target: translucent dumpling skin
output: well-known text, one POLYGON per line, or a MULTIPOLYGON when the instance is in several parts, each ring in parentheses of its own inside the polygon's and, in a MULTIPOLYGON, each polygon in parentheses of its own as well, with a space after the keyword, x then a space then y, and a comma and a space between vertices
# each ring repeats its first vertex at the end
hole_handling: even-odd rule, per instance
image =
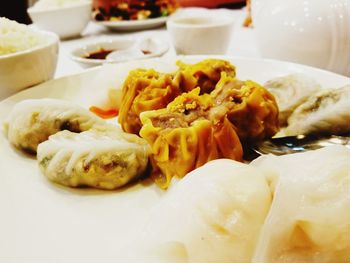
POLYGON ((192 170, 202 165, 211 160, 219 158, 229 158, 237 160, 242 160, 243 151, 240 141, 232 124, 225 118, 210 121, 207 117, 213 105, 213 101, 209 94, 199 95, 200 89, 196 89, 188 93, 185 93, 178 97, 164 109, 142 113, 141 118, 143 126, 139 134, 152 146, 152 155, 151 159, 154 168, 162 173, 153 172, 157 184, 163 188, 167 188, 173 176, 182 177, 192 170))

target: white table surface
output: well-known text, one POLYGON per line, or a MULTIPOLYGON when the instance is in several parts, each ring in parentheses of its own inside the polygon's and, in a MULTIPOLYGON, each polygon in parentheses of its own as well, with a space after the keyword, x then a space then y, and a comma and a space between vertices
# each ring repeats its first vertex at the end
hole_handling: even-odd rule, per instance
MULTIPOLYGON (((57 78, 64 76, 81 72, 85 70, 83 67, 70 59, 70 52, 74 49, 88 43, 96 41, 101 38, 122 37, 133 37, 138 38, 144 36, 150 36, 162 39, 168 42, 170 46, 169 51, 163 56, 171 56, 176 54, 175 51, 170 42, 170 38, 165 26, 155 29, 131 32, 115 32, 109 31, 103 27, 92 22, 90 22, 80 38, 69 40, 65 40, 61 41, 60 45, 59 58, 55 76, 57 78)), ((259 53, 257 49, 254 37, 254 29, 250 28, 246 28, 242 26, 245 16, 245 10, 219 10, 225 12, 235 17, 236 21, 234 28, 232 32, 231 40, 227 54, 228 55, 250 57, 260 57, 259 53)), ((202 12, 202 10, 197 8, 193 8, 189 9, 186 9, 187 12, 202 12)), ((218 10, 213 10, 214 12, 218 10)))

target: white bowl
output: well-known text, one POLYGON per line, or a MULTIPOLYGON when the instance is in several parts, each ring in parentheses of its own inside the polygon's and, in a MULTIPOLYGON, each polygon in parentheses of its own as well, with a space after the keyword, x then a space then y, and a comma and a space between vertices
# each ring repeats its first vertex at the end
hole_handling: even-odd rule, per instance
POLYGON ((101 40, 76 48, 72 50, 70 55, 71 59, 75 61, 85 68, 100 65, 104 63, 109 63, 122 62, 130 60, 142 59, 160 56, 167 52, 169 48, 169 44, 166 42, 156 38, 146 38, 142 39, 124 38, 117 38, 113 39, 107 39, 101 40), (103 50, 117 50, 121 52, 115 52, 109 56, 105 59, 95 59, 87 58, 90 54, 103 50), (133 52, 136 48, 140 50, 145 50, 150 51, 150 54, 145 54, 141 56, 137 56, 133 55, 133 52))
POLYGON ((64 7, 44 9, 46 10, 38 9, 32 7, 27 10, 30 17, 35 25, 39 28, 45 30, 51 31, 59 35, 61 39, 70 38, 74 37, 79 36, 84 29, 87 25, 90 20, 91 16, 91 3, 82 3, 64 7))
POLYGON ((55 72, 58 58, 58 47, 59 39, 56 34, 37 30, 46 41, 47 42, 27 50, 0 56, 0 100, 5 98, 21 90, 48 80, 52 78, 55 72))
POLYGON ((167 21, 167 29, 169 33, 177 54, 225 54, 227 51, 231 37, 234 20, 233 18, 226 15, 215 16, 214 14, 207 14, 205 15, 197 15, 175 16, 167 21))

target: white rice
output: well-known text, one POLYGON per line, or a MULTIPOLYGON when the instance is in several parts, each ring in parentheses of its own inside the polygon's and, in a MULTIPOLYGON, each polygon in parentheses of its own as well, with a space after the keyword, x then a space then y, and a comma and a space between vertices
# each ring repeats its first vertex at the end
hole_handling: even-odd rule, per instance
POLYGON ((45 39, 42 35, 26 25, 22 24, 16 22, 0 16, 0 56, 26 50, 42 44, 46 43, 45 39))
POLYGON ((84 3, 90 3, 93 1, 89 0, 39 0, 33 5, 32 9, 35 10, 45 10, 53 8, 57 8, 71 6, 84 3))

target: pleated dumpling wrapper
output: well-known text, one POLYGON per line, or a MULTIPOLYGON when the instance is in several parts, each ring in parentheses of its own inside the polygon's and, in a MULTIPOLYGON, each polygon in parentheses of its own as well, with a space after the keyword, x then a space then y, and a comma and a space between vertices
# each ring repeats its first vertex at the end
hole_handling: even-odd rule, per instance
POLYGON ((275 157, 271 156, 257 159, 253 163, 261 172, 265 172, 270 176, 269 180, 274 192, 274 199, 268 216, 262 229, 261 236, 252 263, 346 263, 350 262, 350 150, 343 146, 333 146, 310 152, 275 157))
POLYGON ((183 177, 189 172, 211 160, 221 158, 228 158, 236 160, 242 160, 243 152, 241 143, 232 124, 224 116, 220 116, 220 119, 212 119, 209 117, 213 103, 212 97, 208 94, 199 95, 201 89, 197 88, 188 93, 184 93, 168 105, 167 108, 154 111, 143 112, 141 115, 141 120, 143 124, 140 134, 151 146, 152 152, 151 159, 154 170, 152 174, 155 181, 161 188, 168 188, 172 177, 183 177))
POLYGON ((138 134, 142 125, 139 117, 140 113, 144 111, 160 109, 166 107, 168 103, 174 100, 181 93, 178 86, 173 81, 173 76, 170 74, 160 73, 152 69, 147 70, 143 69, 137 69, 130 72, 123 85, 121 103, 118 120, 124 131, 131 133, 138 134))
POLYGON ((228 159, 213 160, 188 174, 185 178, 175 184, 168 190, 163 198, 150 212, 150 216, 144 220, 145 226, 137 240, 133 241, 130 248, 130 256, 134 260, 126 260, 122 262, 133 263, 141 262, 154 263, 174 262, 179 263, 211 263, 215 262, 226 263, 250 263, 254 252, 261 228, 270 208, 272 197, 268 183, 263 174, 254 167, 228 159), (135 254, 135 247, 139 249, 135 254))
POLYGON ((119 133, 115 131, 96 131, 93 130, 80 133, 75 133, 67 131, 61 131, 49 137, 49 140, 39 144, 37 156, 39 166, 44 175, 54 182, 67 186, 73 187, 86 186, 102 189, 110 190, 118 188, 137 178, 145 171, 148 163, 149 147, 144 140, 133 134, 119 133))
POLYGON ((63 100, 47 98, 42 99, 30 99, 19 102, 12 109, 5 124, 5 129, 7 133, 8 140, 16 147, 26 152, 35 154, 39 143, 47 140, 49 136, 63 130, 68 130, 74 132, 80 132, 92 129, 107 129, 108 126, 104 120, 96 116, 87 110, 71 102, 63 100))
POLYGON ((254 142, 272 137, 279 129, 279 123, 278 118, 279 110, 274 97, 271 93, 257 83, 249 80, 243 81, 237 79, 230 76, 225 73, 221 73, 221 78, 215 89, 211 94, 215 102, 215 111, 219 114, 226 114, 227 118, 236 128, 237 133, 242 142, 254 142))
POLYGON ((179 66, 179 70, 175 73, 175 77, 179 83, 180 88, 183 92, 187 92, 192 90, 195 88, 200 87, 201 91, 201 94, 205 93, 209 93, 214 90, 216 85, 221 77, 221 73, 224 72, 231 77, 235 77, 236 71, 235 67, 228 61, 219 59, 206 59, 194 64, 186 64, 181 61, 177 61, 177 65, 179 66))
POLYGON ((285 135, 317 134, 335 135, 349 133, 350 131, 350 85, 348 85, 343 87, 335 89, 327 89, 319 91, 311 96, 292 113, 288 120, 288 125, 284 131, 285 135))
POLYGON ((308 97, 321 90, 321 86, 313 79, 305 75, 301 74, 292 74, 272 79, 265 83, 264 87, 275 96, 277 103, 279 107, 279 122, 281 126, 285 126, 289 117, 292 113, 297 107, 308 99, 308 97))

